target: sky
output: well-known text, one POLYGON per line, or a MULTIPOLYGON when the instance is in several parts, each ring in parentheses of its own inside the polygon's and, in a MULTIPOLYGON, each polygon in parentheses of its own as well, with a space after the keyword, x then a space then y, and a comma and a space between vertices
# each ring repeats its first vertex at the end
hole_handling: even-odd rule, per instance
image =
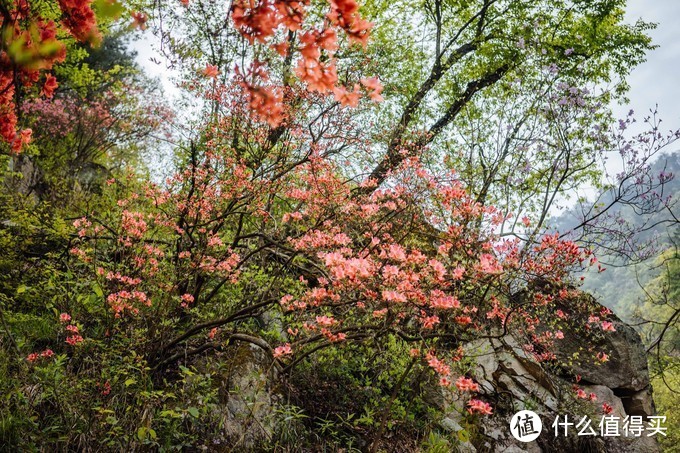
POLYGON ((676 129, 680 127, 680 0, 629 0, 626 17, 627 21, 631 23, 640 18, 646 21, 658 23, 658 27, 649 33, 658 48, 648 53, 646 62, 635 68, 629 78, 630 91, 628 95, 631 105, 614 108, 616 115, 622 117, 631 107, 638 115, 644 115, 658 103, 659 115, 662 119, 666 129, 676 129))

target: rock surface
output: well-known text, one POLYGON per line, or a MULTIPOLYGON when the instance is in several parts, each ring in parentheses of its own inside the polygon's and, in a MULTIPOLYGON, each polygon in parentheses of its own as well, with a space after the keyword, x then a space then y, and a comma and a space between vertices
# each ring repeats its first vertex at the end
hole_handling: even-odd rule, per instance
POLYGON ((246 344, 238 346, 228 363, 228 368, 221 386, 221 399, 226 409, 223 414, 223 433, 228 442, 242 446, 247 451, 254 448, 270 437, 276 426, 275 413, 277 401, 277 395, 270 387, 270 383, 275 381, 271 364, 271 359, 260 349, 253 345, 246 344))
MULTIPOLYGON (((467 353, 476 358, 477 364, 473 374, 481 388, 481 396, 494 405, 494 414, 479 421, 478 432, 472 439, 459 445, 460 451, 523 452, 639 452, 651 453, 659 451, 656 440, 643 432, 640 437, 624 437, 623 432, 623 419, 628 416, 641 416, 646 428, 648 416, 655 415, 645 353, 641 340, 634 330, 616 318, 616 331, 604 336, 599 344, 594 345, 597 349, 610 351, 609 361, 598 366, 592 362, 572 360, 575 354, 584 350, 583 339, 575 332, 564 331, 565 338, 558 349, 558 363, 569 363, 559 368, 551 368, 539 363, 521 347, 520 343, 511 336, 477 341, 466 346, 467 353), (535 442, 524 443, 515 439, 510 432, 509 423, 514 413, 524 409, 531 410, 540 415, 543 425, 542 433, 535 442), (571 427, 568 436, 555 436, 553 423, 558 416, 563 420, 565 415, 577 423, 586 414, 590 419, 597 436, 577 436, 578 429, 571 427), (617 424, 620 436, 602 436, 599 430, 603 415, 602 406, 605 402, 612 407, 612 415, 622 420, 617 424), (575 398, 574 379, 576 375, 582 376, 578 386, 588 394, 593 393, 597 399, 592 401, 575 398)), ((465 405, 467 398, 456 393, 445 393, 444 398, 448 407, 448 415, 441 421, 441 428, 457 433, 463 430, 465 405)))

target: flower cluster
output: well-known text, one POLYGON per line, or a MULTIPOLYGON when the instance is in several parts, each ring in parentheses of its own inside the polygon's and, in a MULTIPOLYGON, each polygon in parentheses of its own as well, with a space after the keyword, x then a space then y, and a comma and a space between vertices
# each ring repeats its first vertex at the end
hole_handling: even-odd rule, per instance
MULTIPOLYGON (((330 9, 322 25, 316 26, 310 24, 306 27, 308 0, 266 0, 250 1, 240 0, 233 3, 231 14, 234 25, 244 38, 251 44, 259 43, 268 45, 282 56, 287 57, 293 51, 288 40, 276 41, 277 31, 281 29, 298 34, 300 56, 295 67, 295 73, 306 85, 309 91, 323 94, 331 92, 336 100, 345 106, 356 107, 363 93, 376 102, 381 101, 382 86, 377 78, 365 78, 351 87, 342 85, 339 81, 334 53, 338 50, 338 31, 344 32, 351 42, 366 46, 372 24, 361 17, 358 3, 354 0, 330 0, 330 9)), ((241 86, 247 94, 248 104, 252 113, 275 127, 281 124, 285 119, 282 87, 269 82, 269 75, 261 62, 255 61, 244 76, 236 69, 241 86)), ((205 76, 215 77, 216 69, 205 76)))
MULTIPOLYGON (((0 68, 0 138, 10 145, 12 152, 19 153, 23 147, 31 142, 32 129, 17 130, 18 124, 16 99, 24 93, 17 93, 18 86, 25 90, 39 83, 43 77, 41 94, 47 98, 51 98, 59 84, 52 74, 45 72, 52 69, 55 64, 64 61, 66 54, 65 46, 58 38, 58 28, 57 23, 40 15, 38 8, 31 8, 27 1, 9 2, 8 7, 0 18, 0 28, 3 32, 3 45, 0 54, 0 59, 3 63, 0 68)), ((99 39, 94 12, 91 8, 91 0, 57 0, 63 19, 63 24, 78 40, 94 42, 99 39)))
POLYGON ((80 334, 79 330, 77 326, 72 324, 70 324, 65 327, 67 337, 65 342, 71 346, 76 346, 83 342, 84 338, 80 334))
POLYGON ((54 352, 50 349, 47 349, 39 353, 32 353, 27 356, 26 360, 30 363, 34 363, 41 359, 43 359, 50 358, 54 356, 54 352))

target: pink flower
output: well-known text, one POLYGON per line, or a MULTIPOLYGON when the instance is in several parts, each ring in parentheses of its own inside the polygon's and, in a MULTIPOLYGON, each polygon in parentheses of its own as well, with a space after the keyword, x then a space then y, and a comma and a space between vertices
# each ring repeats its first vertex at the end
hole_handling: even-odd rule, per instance
POLYGON ((71 317, 68 313, 61 313, 59 317, 61 323, 66 323, 70 322, 72 318, 71 317))
POLYGON ((65 340, 67 344, 72 345, 70 346, 75 346, 79 344, 84 341, 83 337, 79 335, 71 335, 65 340))
POLYGON ((407 301, 407 300, 406 296, 401 293, 397 291, 389 290, 386 290, 382 291, 382 297, 387 301, 399 303, 403 303, 407 301))
POLYGON ((480 255, 480 268, 483 272, 491 274, 501 272, 502 268, 494 256, 488 253, 480 255))
POLYGON ((383 91, 383 87, 377 77, 373 77, 371 78, 364 78, 360 80, 361 84, 368 90, 370 99, 376 102, 382 102, 383 98, 380 93, 383 91))
POLYGON ((459 300, 454 296, 448 296, 440 290, 434 290, 431 294, 432 299, 431 304, 433 308, 446 309, 459 308, 460 304, 459 300))
POLYGON ((563 339, 564 337, 564 336, 563 332, 558 330, 558 331, 555 332, 555 338, 559 339, 563 339))
POLYGON ((480 386, 471 379, 461 376, 456 380, 455 384, 457 388, 461 391, 478 391, 480 386))
POLYGON ((373 316, 377 318, 381 318, 385 316, 388 312, 388 309, 386 308, 379 310, 374 310, 373 312, 373 316))
POLYGON ((402 262, 406 260, 406 257, 405 252, 403 247, 397 244, 391 244, 389 247, 388 255, 390 259, 391 259, 398 262, 402 262))
POLYGON ((325 316, 317 316, 316 319, 317 324, 328 327, 333 325, 337 322, 331 317, 325 316))
POLYGON ((439 317, 435 315, 435 316, 426 317, 421 319, 421 323, 423 328, 428 329, 432 329, 435 325, 440 323, 440 319, 439 317))
POLYGON ((470 414, 479 413, 485 415, 492 415, 492 407, 487 403, 480 400, 475 399, 471 399, 468 403, 468 411, 470 414))
POLYGON ((610 405, 606 403, 603 403, 602 406, 603 413, 606 415, 611 414, 613 411, 613 407, 610 405))
POLYGON ((184 308, 188 308, 189 304, 193 302, 194 302, 194 296, 186 293, 181 296, 181 307, 184 308))
POLYGON ((449 366, 445 364, 432 354, 430 352, 425 356, 428 361, 428 365, 441 375, 446 376, 450 375, 451 371, 449 366))
POLYGON ((607 321, 603 321, 601 325, 602 326, 602 330, 605 331, 615 332, 616 330, 613 324, 613 323, 607 321))
POLYGON ((211 236, 207 243, 207 245, 210 247, 218 247, 223 245, 223 242, 220 237, 216 236, 211 236))
POLYGON ((79 331, 78 332, 78 327, 74 325, 68 325, 67 327, 66 325, 66 330, 71 333, 73 334, 77 334, 79 331))
POLYGON ((39 353, 32 353, 28 355, 26 360, 31 363, 35 362, 39 359, 46 358, 50 358, 54 356, 54 352, 50 349, 47 349, 39 353))
POLYGON ((293 352, 290 344, 288 343, 285 344, 274 349, 273 354, 274 358, 279 358, 288 355, 292 355, 293 352))
POLYGON ((465 268, 460 266, 457 266, 452 272, 452 276, 454 280, 462 280, 463 276, 465 272, 465 268))

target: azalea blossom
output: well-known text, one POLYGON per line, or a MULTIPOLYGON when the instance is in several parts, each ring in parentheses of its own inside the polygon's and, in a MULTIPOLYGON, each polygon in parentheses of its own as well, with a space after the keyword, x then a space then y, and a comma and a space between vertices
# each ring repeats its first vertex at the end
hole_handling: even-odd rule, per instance
POLYGON ((472 379, 461 376, 456 380, 455 384, 457 388, 461 391, 467 391, 474 392, 479 391, 479 385, 472 380, 472 379))
POLYGON ((284 356, 291 355, 292 355, 293 352, 290 344, 288 343, 285 344, 274 349, 273 354, 274 358, 280 358, 284 356))
POLYGON ((612 322, 607 321, 603 321, 601 324, 602 330, 605 331, 615 332, 616 330, 612 322))
POLYGON ((487 403, 477 399, 472 399, 467 404, 468 408, 468 412, 471 414, 478 413, 484 415, 492 415, 492 409, 491 405, 487 403))
POLYGON ((206 65, 202 72, 203 75, 208 78, 216 78, 219 74, 219 70, 217 66, 209 64, 206 64, 206 65))
POLYGON ((335 324, 337 322, 331 317, 330 317, 323 315, 325 316, 317 316, 316 319, 317 324, 318 324, 322 326, 331 326, 335 324))
POLYGON ((66 338, 66 343, 72 346, 76 346, 77 345, 84 341, 83 337, 80 335, 71 335, 66 338))

